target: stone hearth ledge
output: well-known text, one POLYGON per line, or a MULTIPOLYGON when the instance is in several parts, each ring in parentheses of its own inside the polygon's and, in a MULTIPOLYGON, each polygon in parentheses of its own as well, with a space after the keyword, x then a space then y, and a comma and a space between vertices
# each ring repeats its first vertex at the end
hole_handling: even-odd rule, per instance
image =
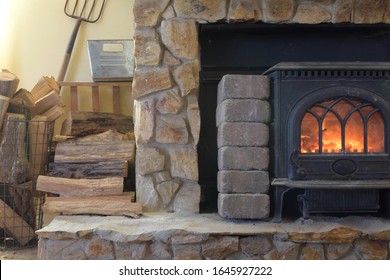
POLYGON ((38 254, 38 259, 389 259, 390 235, 390 220, 367 216, 351 216, 339 218, 326 216, 315 216, 308 220, 300 219, 292 221, 285 221, 280 224, 264 221, 240 221, 223 219, 217 214, 196 214, 182 215, 162 213, 147 213, 139 219, 133 219, 120 216, 58 216, 47 226, 37 231, 39 237, 38 254))

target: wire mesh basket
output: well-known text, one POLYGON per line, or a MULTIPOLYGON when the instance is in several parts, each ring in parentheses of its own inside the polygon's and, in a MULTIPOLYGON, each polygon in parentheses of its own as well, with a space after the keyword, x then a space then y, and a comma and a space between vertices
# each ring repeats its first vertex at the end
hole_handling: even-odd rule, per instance
POLYGON ((0 121, 0 231, 0 250, 15 249, 36 245, 37 241, 37 237, 35 231, 41 228, 43 223, 43 218, 42 207, 45 197, 44 193, 36 190, 36 183, 38 176, 46 174, 49 156, 54 127, 54 122, 50 121, 32 120, 26 120, 17 114, 9 114, 7 120, 0 121))

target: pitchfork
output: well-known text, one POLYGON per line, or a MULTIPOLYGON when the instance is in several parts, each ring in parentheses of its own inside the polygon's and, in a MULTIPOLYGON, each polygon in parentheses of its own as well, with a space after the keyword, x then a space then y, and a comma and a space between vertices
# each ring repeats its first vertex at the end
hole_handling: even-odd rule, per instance
POLYGON ((68 44, 63 62, 60 73, 58 77, 57 81, 63 81, 69 64, 72 52, 77 35, 79 29, 82 22, 94 23, 98 21, 102 14, 105 3, 105 0, 81 0, 83 1, 75 0, 71 2, 67 0, 64 7, 64 13, 68 16, 77 20, 73 30, 68 44), (99 5, 101 10, 97 10, 99 5))

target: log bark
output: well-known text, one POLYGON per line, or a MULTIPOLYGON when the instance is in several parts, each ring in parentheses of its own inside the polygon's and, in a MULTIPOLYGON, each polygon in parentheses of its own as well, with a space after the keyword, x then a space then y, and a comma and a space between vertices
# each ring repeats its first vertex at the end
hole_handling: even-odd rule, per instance
POLYGON ((134 125, 132 117, 127 116, 120 114, 109 113, 99 112, 84 112, 74 111, 70 112, 68 118, 63 122, 61 131, 61 135, 80 137, 88 135, 101 133, 106 131, 110 129, 114 129, 118 132, 124 134, 133 133, 134 129, 134 125))
POLYGON ((139 217, 142 213, 142 205, 139 203, 131 203, 131 196, 107 196, 103 197, 99 196, 77 197, 47 197, 43 206, 43 211, 53 213, 61 213, 66 215, 81 214, 104 215, 117 215, 133 217, 139 217))
POLYGON ((12 98, 14 94, 15 94, 19 83, 19 79, 12 73, 7 70, 3 69, 0 73, 0 94, 9 98, 12 98))
POLYGON ((48 121, 45 116, 35 116, 29 123, 29 144, 30 158, 29 156, 30 164, 30 176, 33 181, 35 181, 41 173, 45 175, 48 161, 49 137, 50 133, 49 129, 50 129, 48 121))
POLYGON ((24 182, 27 177, 29 165, 27 158, 25 146, 26 130, 26 124, 24 115, 8 113, 5 116, 5 122, 3 123, 0 146, 0 182, 5 183, 16 184, 24 182))
POLYGON ((48 176, 40 175, 37 180, 36 189, 40 191, 58 194, 63 197, 88 196, 101 196, 118 195, 122 194, 124 185, 124 179, 120 177, 113 177, 101 179, 73 179, 53 177, 48 176))
MULTIPOLYGON (((0 121, 2 121, 5 114, 7 111, 10 100, 8 97, 0 95, 0 121)), ((2 125, 2 122, 0 124, 0 129, 2 125)))
POLYGON ((85 178, 86 179, 98 179, 110 177, 122 177, 124 178, 128 176, 128 162, 124 160, 120 161, 107 161, 92 163, 54 163, 56 162, 49 163, 48 174, 49 176, 56 177, 68 178, 79 179, 85 178))
POLYGON ((100 142, 83 142, 65 141, 57 144, 55 153, 54 162, 59 163, 85 163, 98 162, 122 160, 128 160, 130 166, 134 166, 135 152, 135 142, 133 141, 100 142))
POLYGON ((27 243, 35 237, 35 233, 34 229, 7 205, 4 201, 0 199, 0 227, 6 229, 18 243, 22 246, 26 245, 27 243))
POLYGON ((13 211, 16 213, 33 228, 36 228, 36 213, 39 209, 35 209, 33 185, 32 181, 31 181, 18 185, 4 185, 7 192, 8 197, 4 200, 7 204, 12 206, 13 211))

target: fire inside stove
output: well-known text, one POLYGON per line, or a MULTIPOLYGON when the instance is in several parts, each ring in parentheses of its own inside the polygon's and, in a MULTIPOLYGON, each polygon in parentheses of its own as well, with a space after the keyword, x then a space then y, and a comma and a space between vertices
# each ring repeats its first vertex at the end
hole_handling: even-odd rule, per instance
POLYGON ((385 130, 383 118, 378 108, 368 102, 356 99, 343 97, 335 99, 328 100, 317 103, 307 110, 301 122, 301 137, 300 150, 303 154, 356 153, 362 154, 373 153, 383 153, 385 150, 385 130))

